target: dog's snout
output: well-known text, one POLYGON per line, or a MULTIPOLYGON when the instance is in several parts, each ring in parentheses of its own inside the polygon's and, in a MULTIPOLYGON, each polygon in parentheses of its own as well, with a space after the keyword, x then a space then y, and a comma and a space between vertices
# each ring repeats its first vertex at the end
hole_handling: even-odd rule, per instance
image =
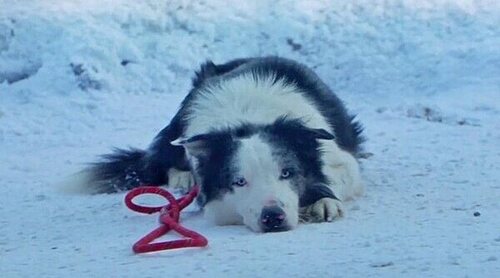
POLYGON ((275 232, 288 230, 286 223, 286 215, 284 211, 280 207, 276 206, 268 206, 263 208, 260 219, 261 223, 260 223, 262 228, 264 232, 275 232))

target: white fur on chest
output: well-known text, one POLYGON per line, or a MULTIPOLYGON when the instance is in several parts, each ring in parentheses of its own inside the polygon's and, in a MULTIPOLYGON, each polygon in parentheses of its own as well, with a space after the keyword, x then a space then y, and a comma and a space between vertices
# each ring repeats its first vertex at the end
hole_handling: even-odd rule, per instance
POLYGON ((286 84, 282 81, 274 82, 274 77, 262 77, 258 79, 251 75, 247 74, 226 81, 219 85, 202 89, 203 91, 192 103, 188 112, 188 124, 184 137, 189 137, 207 132, 213 129, 232 127, 242 123, 265 124, 270 124, 280 117, 285 115, 292 118, 299 118, 312 128, 322 128, 332 132, 327 122, 314 105, 300 93, 299 89, 290 84, 286 84))

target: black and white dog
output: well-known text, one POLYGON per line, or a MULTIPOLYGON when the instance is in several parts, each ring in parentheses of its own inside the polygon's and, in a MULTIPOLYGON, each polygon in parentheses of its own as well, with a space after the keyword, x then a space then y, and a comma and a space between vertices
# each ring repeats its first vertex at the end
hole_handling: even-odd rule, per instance
POLYGON ((238 59, 219 65, 209 62, 203 64, 193 80, 193 87, 182 103, 178 112, 167 126, 158 134, 147 150, 117 150, 86 170, 87 190, 96 193, 105 193, 126 190, 149 183, 190 188, 194 183, 202 186, 198 202, 204 209, 205 215, 220 225, 243 224, 257 232, 282 231, 297 227, 299 220, 312 221, 331 221, 343 214, 342 202, 362 193, 362 184, 356 155, 360 150, 362 128, 347 112, 342 102, 310 69, 294 61, 276 57, 238 59))

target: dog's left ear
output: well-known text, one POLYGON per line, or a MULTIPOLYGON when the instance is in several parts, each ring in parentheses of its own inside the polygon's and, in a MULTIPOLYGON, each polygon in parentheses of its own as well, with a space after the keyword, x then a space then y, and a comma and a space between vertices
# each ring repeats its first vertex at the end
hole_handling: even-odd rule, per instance
POLYGON ((334 140, 335 138, 335 136, 329 132, 324 129, 309 129, 309 130, 316 139, 327 140, 334 140))

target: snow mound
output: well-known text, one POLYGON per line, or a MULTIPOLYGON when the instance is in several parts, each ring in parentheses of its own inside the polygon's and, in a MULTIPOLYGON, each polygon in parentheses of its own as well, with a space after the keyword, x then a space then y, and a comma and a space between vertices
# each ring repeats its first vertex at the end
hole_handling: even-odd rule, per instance
POLYGON ((31 1, 21 6, 14 1, 4 1, 0 21, 0 81, 16 82, 23 79, 26 86, 19 84, 6 88, 11 92, 27 86, 49 91, 66 91, 69 84, 84 90, 107 90, 117 92, 172 92, 172 87, 182 86, 184 80, 200 62, 209 58, 219 62, 234 58, 250 56, 279 55, 297 59, 315 68, 338 91, 372 94, 419 94, 434 93, 452 86, 456 87, 473 82, 495 84, 500 73, 500 16, 500 5, 498 1, 387 1, 383 4, 372 1, 341 2, 318 1, 313 4, 308 1, 257 1, 245 3, 221 1, 94 1, 65 1, 31 1), (74 73, 74 64, 86 71, 84 77, 74 73))

